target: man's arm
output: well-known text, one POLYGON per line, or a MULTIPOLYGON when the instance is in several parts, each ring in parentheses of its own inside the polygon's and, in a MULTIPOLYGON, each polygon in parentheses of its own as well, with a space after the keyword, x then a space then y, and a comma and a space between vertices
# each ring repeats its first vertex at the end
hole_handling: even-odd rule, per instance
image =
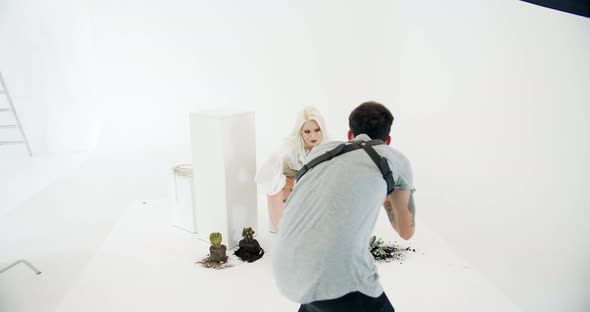
POLYGON ((408 240, 413 236, 415 228, 414 220, 415 210, 413 206, 410 202, 411 191, 407 191, 395 190, 392 194, 387 196, 384 203, 384 207, 389 219, 390 223, 394 229, 403 239, 408 240))

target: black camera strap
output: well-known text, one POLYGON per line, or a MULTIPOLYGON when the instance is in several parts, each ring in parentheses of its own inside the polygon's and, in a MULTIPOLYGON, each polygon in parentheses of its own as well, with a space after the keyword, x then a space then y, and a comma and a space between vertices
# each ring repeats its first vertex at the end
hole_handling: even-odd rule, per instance
POLYGON ((387 159, 379 155, 372 146, 376 145, 385 144, 380 140, 376 139, 369 141, 351 141, 350 144, 342 143, 335 148, 315 158, 301 168, 297 173, 295 178, 297 182, 309 170, 323 162, 328 161, 335 157, 345 153, 359 149, 364 149, 366 153, 370 156, 381 172, 387 184, 387 195, 391 194, 394 190, 395 186, 395 182, 387 160, 387 159))

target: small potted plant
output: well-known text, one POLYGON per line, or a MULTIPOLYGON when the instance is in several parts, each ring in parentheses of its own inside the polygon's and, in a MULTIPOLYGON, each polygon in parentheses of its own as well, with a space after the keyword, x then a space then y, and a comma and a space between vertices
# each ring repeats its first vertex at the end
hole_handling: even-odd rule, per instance
POLYGON ((226 252, 227 248, 225 245, 221 244, 222 240, 222 236, 221 233, 220 233, 215 232, 210 234, 209 238, 211 243, 210 250, 210 261, 215 262, 219 262, 221 263, 226 262, 228 257, 226 256, 226 252))
POLYGON ((254 238, 255 231, 250 227, 243 229, 242 233, 243 239, 239 243, 239 249, 235 251, 235 255, 239 257, 242 261, 253 262, 261 258, 264 254, 264 250, 260 246, 259 242, 254 238))

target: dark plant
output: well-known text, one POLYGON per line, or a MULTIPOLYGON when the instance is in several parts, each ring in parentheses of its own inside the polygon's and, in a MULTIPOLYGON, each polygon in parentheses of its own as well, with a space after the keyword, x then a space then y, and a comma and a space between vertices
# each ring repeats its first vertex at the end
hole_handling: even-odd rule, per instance
POLYGON ((244 240, 249 242, 252 241, 255 233, 255 231, 250 227, 246 228, 244 228, 242 232, 242 237, 243 235, 244 240))

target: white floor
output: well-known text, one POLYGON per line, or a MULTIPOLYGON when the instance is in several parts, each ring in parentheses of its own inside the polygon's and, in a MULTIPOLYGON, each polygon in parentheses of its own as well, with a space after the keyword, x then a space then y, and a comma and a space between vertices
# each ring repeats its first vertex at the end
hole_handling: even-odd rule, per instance
MULTIPOLYGON (((191 234, 169 225, 168 220, 169 201, 166 195, 168 165, 149 157, 102 155, 84 155, 73 161, 66 161, 70 156, 46 161, 45 167, 26 174, 18 170, 9 173, 34 183, 39 180, 52 181, 45 186, 27 189, 19 194, 2 193, 1 204, 10 198, 18 205, 0 217, 0 267, 19 258, 27 258, 44 273, 36 275, 22 264, 0 275, 0 312, 36 311, 212 311, 296 311, 298 306, 282 297, 275 288, 271 273, 270 262, 277 237, 262 230, 257 237, 267 254, 260 260, 251 264, 232 259, 234 267, 219 271, 203 268, 194 263, 207 254, 208 244, 198 240, 191 234)), ((418 232, 409 244, 418 251, 403 262, 379 264, 382 284, 397 311, 520 311, 510 300, 473 268, 453 253, 439 236, 418 220, 418 232)), ((397 236, 388 228, 386 217, 382 213, 375 233, 386 240, 394 240, 397 236)), ((266 228, 264 207, 260 207, 260 228, 266 228)), ((0 182, 6 183, 12 179, 2 171, 0 182)))
POLYGON ((32 197, 57 180, 73 170, 86 160, 88 153, 82 153, 62 155, 49 155, 41 157, 27 157, 24 147, 16 148, 5 146, 0 146, 0 194, 2 195, 0 205, 0 216, 7 213, 32 197))

